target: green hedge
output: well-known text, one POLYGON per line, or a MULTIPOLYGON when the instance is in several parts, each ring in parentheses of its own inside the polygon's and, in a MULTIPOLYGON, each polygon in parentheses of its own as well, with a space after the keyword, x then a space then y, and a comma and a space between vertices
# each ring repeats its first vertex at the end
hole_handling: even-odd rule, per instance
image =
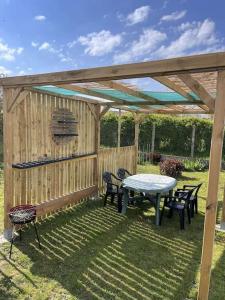
MULTIPOLYGON (((165 154, 170 154, 182 156, 190 156, 191 146, 192 127, 196 126, 195 150, 194 152, 196 157, 208 157, 209 155, 212 129, 212 121, 207 119, 203 119, 191 117, 181 117, 158 115, 147 115, 142 118, 142 121, 140 127, 140 133, 139 142, 140 148, 146 148, 151 141, 153 123, 156 123, 155 141, 155 151, 165 154)), ((117 145, 117 133, 118 115, 112 112, 108 112, 101 121, 101 145, 108 147, 113 147, 117 145)), ((133 145, 134 141, 134 122, 133 115, 129 113, 122 115, 121 134, 121 146, 133 145)), ((225 145, 223 151, 223 158, 225 154, 225 145)))

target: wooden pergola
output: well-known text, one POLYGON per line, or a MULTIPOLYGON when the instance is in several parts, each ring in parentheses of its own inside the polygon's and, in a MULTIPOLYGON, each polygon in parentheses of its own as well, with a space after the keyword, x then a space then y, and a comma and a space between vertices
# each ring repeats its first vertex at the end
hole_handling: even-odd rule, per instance
POLYGON ((45 90, 46 94, 53 95, 67 91, 76 93, 67 94, 67 98, 78 97, 80 101, 85 101, 97 120, 96 131, 99 140, 99 119, 112 107, 137 113, 135 129, 135 138, 136 150, 138 143, 138 113, 189 114, 214 114, 214 119, 211 144, 210 161, 204 230, 198 299, 203 300, 208 299, 213 251, 217 210, 219 177, 223 144, 225 111, 225 52, 176 58, 163 60, 96 68, 26 76, 10 77, 0 79, 0 86, 3 86, 4 100, 3 107, 4 121, 5 198, 9 197, 11 187, 10 184, 12 156, 12 146, 10 138, 12 134, 12 114, 17 105, 26 97, 29 92, 50 84, 55 90, 45 90), (125 84, 120 80, 133 78, 152 78, 175 92, 176 97, 168 98, 136 89, 129 85, 125 84), (93 103, 101 105, 102 109, 99 113, 93 110, 93 103))

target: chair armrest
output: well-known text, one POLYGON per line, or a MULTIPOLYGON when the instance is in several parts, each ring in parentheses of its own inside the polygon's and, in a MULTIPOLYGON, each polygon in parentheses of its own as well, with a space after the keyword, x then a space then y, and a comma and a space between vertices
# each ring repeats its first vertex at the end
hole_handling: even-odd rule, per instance
POLYGON ((188 188, 188 189, 191 188, 195 188, 199 185, 193 185, 185 184, 187 185, 183 185, 183 188, 184 190, 188 188))
POLYGON ((124 171, 130 176, 132 176, 132 174, 127 170, 124 171))
POLYGON ((111 176, 117 180, 120 181, 121 181, 123 180, 117 177, 117 176, 112 173, 111 172, 111 176))

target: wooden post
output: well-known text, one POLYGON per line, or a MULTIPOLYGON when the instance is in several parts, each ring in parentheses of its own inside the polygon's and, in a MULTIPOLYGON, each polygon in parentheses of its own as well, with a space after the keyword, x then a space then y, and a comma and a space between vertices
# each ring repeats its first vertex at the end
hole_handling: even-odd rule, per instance
POLYGON ((194 152, 195 140, 195 135, 196 129, 195 124, 192 128, 192 132, 191 145, 191 158, 195 157, 194 156, 194 152))
POLYGON ((137 113, 134 115, 135 127, 135 138, 134 142, 136 154, 135 155, 135 166, 134 173, 137 173, 138 156, 139 148, 139 126, 140 122, 138 114, 137 113))
POLYGON ((200 272, 200 282, 199 287, 198 300, 207 300, 208 298, 210 282, 212 260, 215 231, 215 227, 217 211, 218 191, 219 177, 221 165, 221 161, 223 142, 224 129, 225 109, 225 71, 218 71, 217 88, 217 93, 215 107, 214 120, 211 143, 210 160, 209 174, 208 183, 208 192, 206 205, 206 209, 203 240, 202 253, 200 272))
POLYGON ((100 107, 101 109, 100 105, 96 105, 95 112, 96 116, 95 125, 95 153, 97 154, 94 165, 94 184, 98 187, 101 180, 99 177, 99 158, 100 140, 100 107))
POLYGON ((118 130, 117 143, 117 147, 120 148, 121 144, 121 109, 119 109, 118 122, 118 130))
MULTIPOLYGON (((151 148, 151 153, 154 153, 155 147, 155 123, 153 123, 152 132, 151 148)), ((153 154, 152 157, 153 159, 153 154)))
POLYGON ((4 235, 7 239, 11 238, 11 226, 8 215, 9 210, 13 205, 13 172, 12 168, 13 156, 13 128, 12 124, 13 114, 12 112, 8 112, 8 103, 13 95, 13 89, 3 89, 3 136, 4 158, 4 235))

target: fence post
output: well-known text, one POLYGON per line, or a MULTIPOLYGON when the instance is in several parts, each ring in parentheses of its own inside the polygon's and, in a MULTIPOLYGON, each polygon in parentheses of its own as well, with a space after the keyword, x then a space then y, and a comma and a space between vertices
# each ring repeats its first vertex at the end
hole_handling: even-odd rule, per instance
POLYGON ((121 109, 119 109, 118 122, 118 128, 117 143, 117 147, 120 148, 121 144, 121 109))
POLYGON ((153 123, 152 132, 151 148, 151 152, 153 153, 155 149, 155 123, 153 123))
POLYGON ((194 152, 195 142, 195 135, 196 129, 195 124, 192 128, 192 132, 191 145, 191 158, 195 157, 194 156, 194 152))
POLYGON ((138 114, 137 113, 134 115, 135 125, 135 138, 134 142, 135 146, 135 162, 134 173, 138 172, 137 171, 138 156, 139 154, 139 124, 140 122, 138 114))
POLYGON ((99 158, 100 140, 100 109, 101 109, 100 105, 96 105, 95 108, 96 117, 97 117, 95 121, 95 152, 97 155, 94 164, 94 182, 95 184, 98 188, 98 194, 99 192, 100 182, 101 178, 99 178, 99 158))

